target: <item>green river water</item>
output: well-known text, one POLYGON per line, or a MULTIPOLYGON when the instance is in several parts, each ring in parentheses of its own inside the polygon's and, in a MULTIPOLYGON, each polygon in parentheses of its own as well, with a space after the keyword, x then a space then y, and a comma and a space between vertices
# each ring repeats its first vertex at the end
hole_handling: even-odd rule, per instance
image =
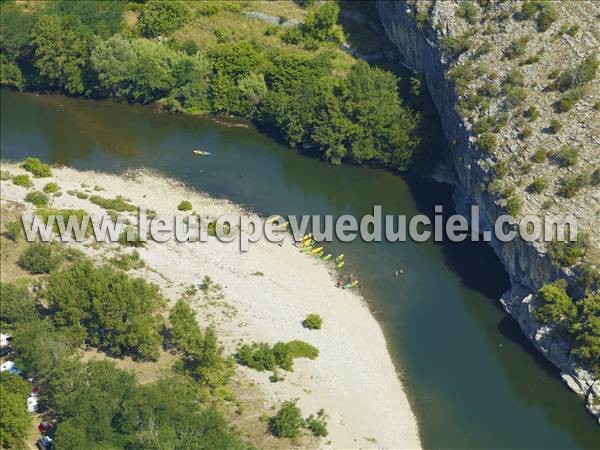
MULTIPOLYGON (((508 286, 507 274, 489 247, 483 243, 368 243, 358 240, 350 244, 329 244, 328 249, 346 253, 348 270, 365 282, 364 292, 383 327, 392 354, 398 366, 419 424, 423 445, 427 448, 540 448, 600 448, 600 428, 585 411, 582 402, 563 385, 556 370, 543 359, 523 337, 515 322, 502 311, 497 299, 508 286), (393 278, 393 271, 400 266, 407 271, 403 277, 393 278)), ((433 205, 440 204, 450 213, 452 187, 420 179, 406 180, 381 169, 333 166, 302 155, 249 128, 225 126, 210 119, 160 113, 148 108, 98 101, 2 91, 1 108, 1 159, 16 160, 35 155, 48 162, 117 173, 130 168, 149 167, 217 197, 227 198, 263 214, 352 214, 358 217, 371 212, 376 203, 388 214, 433 214, 433 205), (190 150, 200 147, 213 153, 208 158, 196 158, 190 150)))

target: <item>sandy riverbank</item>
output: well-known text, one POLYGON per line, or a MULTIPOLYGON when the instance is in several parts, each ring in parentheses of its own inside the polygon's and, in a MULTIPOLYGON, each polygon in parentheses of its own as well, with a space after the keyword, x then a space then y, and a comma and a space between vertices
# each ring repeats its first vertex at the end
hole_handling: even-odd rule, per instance
MULTIPOLYGON (((235 308, 235 314, 221 314, 200 304, 196 305, 201 324, 213 319, 228 351, 233 352, 240 342, 262 341, 271 343, 300 339, 311 343, 321 351, 317 360, 296 359, 293 373, 284 372, 285 382, 271 383, 266 372, 258 372, 241 367, 239 371, 248 379, 255 381, 265 396, 267 405, 278 405, 283 400, 299 398, 298 404, 306 415, 323 408, 329 416, 329 439, 333 448, 420 448, 416 422, 388 352, 382 331, 363 300, 357 293, 335 288, 329 266, 299 253, 288 238, 281 247, 263 240, 251 245, 250 252, 240 253, 237 241, 227 244, 212 238, 206 243, 150 243, 139 252, 149 269, 144 271, 146 277, 159 284, 170 301, 174 302, 186 286, 199 283, 206 274, 222 286, 226 302, 235 308), (300 322, 309 313, 319 313, 324 319, 322 330, 306 330, 300 322)), ((241 214, 241 209, 230 202, 212 199, 171 180, 149 173, 119 176, 62 168, 53 170, 53 178, 34 179, 35 188, 39 190, 50 181, 59 183, 63 194, 52 199, 52 208, 80 208, 99 215, 105 211, 86 200, 68 194, 69 189, 82 191, 97 186, 105 190, 93 193, 110 198, 121 195, 134 204, 146 206, 160 214, 175 214, 180 200, 191 200, 196 212, 216 216, 224 213, 241 214)), ((2 181, 2 199, 22 202, 27 190, 8 181, 2 181)), ((2 169, 14 174, 23 172, 15 165, 3 164, 2 169)))

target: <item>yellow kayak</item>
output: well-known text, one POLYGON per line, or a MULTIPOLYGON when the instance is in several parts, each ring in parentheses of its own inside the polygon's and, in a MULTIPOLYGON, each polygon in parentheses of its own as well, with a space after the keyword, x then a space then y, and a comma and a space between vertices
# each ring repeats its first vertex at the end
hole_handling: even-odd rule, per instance
POLYGON ((323 250, 324 247, 319 247, 315 249, 310 252, 310 254, 315 254, 323 250))
POLYGON ((344 266, 345 262, 343 261, 339 263, 336 266, 337 269, 341 269, 344 266))
POLYGON ((344 254, 339 254, 341 255, 337 256, 335 260, 337 261, 335 262, 337 262, 341 261, 344 257, 344 254))
POLYGON ((327 255, 322 258, 322 260, 326 261, 330 259, 331 259, 332 255, 330 254, 327 255))
POLYGON ((303 248, 304 247, 308 246, 313 242, 312 239, 307 239, 309 240, 304 241, 300 244, 303 248))

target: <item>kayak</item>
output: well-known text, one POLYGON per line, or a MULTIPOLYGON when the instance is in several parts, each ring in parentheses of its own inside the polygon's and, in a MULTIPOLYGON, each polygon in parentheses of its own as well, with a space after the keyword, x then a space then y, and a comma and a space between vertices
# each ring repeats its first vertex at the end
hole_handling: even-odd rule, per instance
POLYGON ((310 253, 313 249, 313 247, 312 246, 308 246, 304 248, 302 248, 301 252, 304 253, 310 253))
POLYGON ((344 289, 348 289, 353 287, 357 285, 358 284, 358 280, 355 280, 341 287, 344 289))
POLYGON ((341 262, 339 262, 336 266, 337 269, 340 269, 344 266, 345 262, 343 261, 341 262))
POLYGON ((303 247, 309 246, 312 242, 312 239, 308 238, 310 239, 306 239, 308 240, 302 242, 301 245, 303 247))
POLYGON ((311 254, 315 254, 323 250, 324 247, 319 247, 315 249, 310 252, 311 254))
POLYGON ((315 258, 320 259, 322 258, 324 252, 320 251, 322 252, 320 252, 313 256, 315 256, 315 258))
POLYGON ((344 254, 339 254, 341 255, 337 256, 335 260, 337 261, 335 262, 337 262, 341 261, 344 257, 344 254))
POLYGON ((330 254, 327 255, 322 258, 322 260, 326 261, 330 259, 333 256, 330 254))
POLYGON ((198 150, 194 150, 193 153, 199 156, 207 156, 211 154, 212 153, 203 150, 197 149, 198 150))

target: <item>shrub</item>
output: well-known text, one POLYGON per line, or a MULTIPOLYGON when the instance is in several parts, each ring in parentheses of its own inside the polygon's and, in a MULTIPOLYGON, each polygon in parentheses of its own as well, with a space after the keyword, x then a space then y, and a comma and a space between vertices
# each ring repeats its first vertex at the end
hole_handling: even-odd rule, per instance
POLYGON ((512 196, 511 197, 507 199, 507 204, 506 206, 508 214, 514 217, 515 217, 520 213, 522 208, 523 202, 520 198, 512 196))
POLYGON ((532 19, 535 15, 536 14, 538 9, 538 5, 537 1, 529 0, 525 0, 522 4, 520 12, 520 16, 523 20, 528 19, 532 19))
POLYGON ((527 49, 527 46, 529 42, 529 36, 524 36, 511 43, 503 52, 505 57, 510 60, 520 56, 524 55, 527 49))
POLYGON ((557 104, 557 111, 561 113, 567 112, 571 110, 574 105, 573 101, 570 98, 564 97, 560 99, 559 100, 557 104))
POLYGON ((523 86, 524 82, 524 75, 523 71, 517 68, 515 68, 508 72, 504 80, 505 84, 512 87, 523 86))
POLYGON ((548 244, 548 255, 551 262, 560 267, 568 267, 577 263, 586 253, 589 246, 589 236, 585 233, 578 233, 576 241, 553 241, 548 244))
MULTIPOLYGON (((75 216, 77 223, 82 223, 84 217, 89 215, 86 211, 81 209, 75 210, 69 209, 38 208, 35 214, 41 218, 44 223, 47 223, 51 215, 57 216, 53 226, 53 231, 58 234, 60 231, 58 224, 61 216, 64 223, 67 224, 70 217, 75 216)), ((90 220, 84 235, 87 236, 91 233, 93 227, 90 220)), ((77 237, 74 228, 71 234, 72 237, 77 237)))
POLYGON ((323 409, 320 409, 317 413, 316 417, 312 414, 306 419, 305 424, 306 428, 316 437, 324 437, 328 435, 327 425, 325 413, 323 409))
POLYGON ((39 274, 48 273, 58 268, 62 261, 63 257, 56 247, 46 243, 32 243, 25 251, 18 260, 18 264, 27 271, 32 274, 39 274))
POLYGON ((590 178, 590 182, 593 186, 597 186, 600 185, 600 168, 596 168, 592 173, 590 178))
POLYGON ((560 147, 557 156, 557 161, 561 167, 567 167, 572 166, 577 164, 578 160, 578 150, 571 146, 565 144, 560 147))
POLYGON ((14 221, 6 222, 4 235, 9 239, 13 241, 16 241, 21 234, 22 230, 22 225, 20 221, 16 220, 14 221))
POLYGON ((301 358, 316 359, 319 354, 319 350, 315 347, 303 341, 299 340, 294 340, 285 344, 289 353, 294 358, 301 358))
POLYGON ((528 97, 528 93, 527 89, 520 87, 512 87, 506 91, 506 104, 508 108, 513 108, 523 104, 528 97))
POLYGON ((37 207, 44 207, 48 205, 49 199, 47 195, 42 192, 38 191, 32 191, 27 193, 25 197, 25 201, 29 202, 36 206, 37 207))
POLYGON ((23 164, 23 168, 33 174, 34 178, 39 178, 50 177, 52 174, 49 166, 41 161, 39 158, 29 157, 25 159, 23 164))
POLYGON ((236 355, 237 359, 241 364, 259 371, 270 370, 274 370, 276 363, 275 356, 271 347, 266 343, 253 343, 250 345, 242 345, 236 355))
POLYGON ((541 32, 545 32, 558 18, 558 12, 550 2, 539 3, 541 9, 537 19, 538 30, 541 32))
POLYGON ((476 25, 479 14, 479 10, 472 1, 463 1, 460 5, 456 10, 456 16, 462 18, 471 25, 476 25))
POLYGON ((543 149, 539 148, 541 149, 537 149, 532 158, 533 161, 537 163, 539 163, 544 162, 547 158, 547 152, 543 149))
POLYGON ((549 128, 550 133, 555 134, 557 134, 562 128, 562 124, 559 120, 555 119, 552 119, 550 123, 549 128))
POLYGON ((560 180, 560 186, 558 191, 558 195, 565 198, 571 198, 575 196, 580 189, 584 187, 587 183, 587 177, 584 175, 568 175, 560 180))
POLYGON ((501 179, 508 174, 508 165, 506 161, 504 160, 498 160, 494 168, 494 172, 496 179, 501 179))
POLYGON ((547 179, 541 176, 539 177, 535 177, 533 182, 532 184, 532 188, 533 192, 537 193, 541 193, 548 187, 548 183, 547 179))
POLYGON ((183 211, 189 211, 193 209, 192 203, 186 200, 183 200, 178 206, 178 210, 183 211))
POLYGON ((60 188, 58 184, 53 182, 49 182, 51 183, 47 183, 43 188, 43 191, 48 194, 55 193, 60 191, 60 188))
POLYGON ((88 199, 93 203, 105 209, 109 210, 113 210, 119 212, 134 212, 137 210, 136 206, 132 204, 127 202, 122 196, 118 196, 113 199, 109 199, 101 197, 97 195, 93 195, 88 199))
POLYGON ((594 53, 586 58, 574 68, 567 69, 563 71, 555 83, 556 87, 561 91, 565 91, 574 87, 581 86, 591 81, 595 78, 600 62, 594 53))
POLYGON ((172 33, 182 27, 188 20, 190 16, 190 12, 187 5, 183 2, 179 1, 165 2, 157 0, 150 0, 144 6, 138 20, 137 26, 143 36, 150 38, 172 33))
POLYGON ((596 102, 593 106, 593 109, 597 111, 600 111, 600 101, 596 102))
POLYGON ((124 246, 137 247, 137 248, 145 246, 146 242, 140 239, 136 229, 134 228, 130 227, 123 230, 119 236, 118 241, 119 244, 124 246), (131 235, 131 239, 127 238, 129 233, 131 235))
POLYGON ((317 314, 308 314, 304 320, 303 320, 302 324, 305 328, 312 329, 321 329, 322 325, 322 318, 317 314))
POLYGON ((299 44, 303 38, 301 30, 298 26, 294 26, 289 28, 282 34, 281 39, 284 43, 295 45, 299 44))
POLYGON ((490 132, 482 133, 478 138, 478 143, 481 149, 486 152, 490 153, 494 152, 497 146, 497 140, 494 134, 490 132))
POLYGON ((288 371, 293 371, 293 359, 302 357, 304 358, 315 359, 320 352, 313 346, 303 341, 295 340, 287 343, 281 342, 277 342, 272 348, 266 343, 259 343, 245 344, 237 351, 236 358, 239 363, 259 371, 268 370, 275 370, 277 366, 288 371))
POLYGON ((533 134, 533 130, 531 127, 526 125, 521 131, 520 136, 521 139, 524 140, 528 138, 533 134))
POLYGON ((111 259, 111 263, 118 268, 126 271, 132 269, 138 269, 144 267, 145 263, 141 259, 138 250, 133 250, 132 254, 122 254, 115 257, 111 259))
POLYGON ((451 58, 456 58, 465 52, 469 50, 472 46, 472 41, 470 36, 468 32, 456 38, 449 36, 444 36, 441 40, 440 44, 443 51, 451 58))
POLYGON ((534 105, 532 105, 526 110, 525 115, 530 121, 534 121, 538 119, 540 114, 538 108, 534 105))
POLYGON ((299 437, 301 428, 304 423, 300 409, 296 405, 296 400, 289 400, 284 402, 275 416, 270 419, 270 427, 273 434, 278 437, 295 438, 299 437))
POLYGON ((198 5, 198 10, 197 8, 198 14, 199 14, 203 16, 212 16, 218 13, 219 9, 217 5, 213 2, 203 2, 198 5))
POLYGON ((17 175, 12 178, 12 180, 13 184, 24 187, 28 188, 33 186, 33 184, 29 176, 30 175, 25 174, 23 175, 17 175))

